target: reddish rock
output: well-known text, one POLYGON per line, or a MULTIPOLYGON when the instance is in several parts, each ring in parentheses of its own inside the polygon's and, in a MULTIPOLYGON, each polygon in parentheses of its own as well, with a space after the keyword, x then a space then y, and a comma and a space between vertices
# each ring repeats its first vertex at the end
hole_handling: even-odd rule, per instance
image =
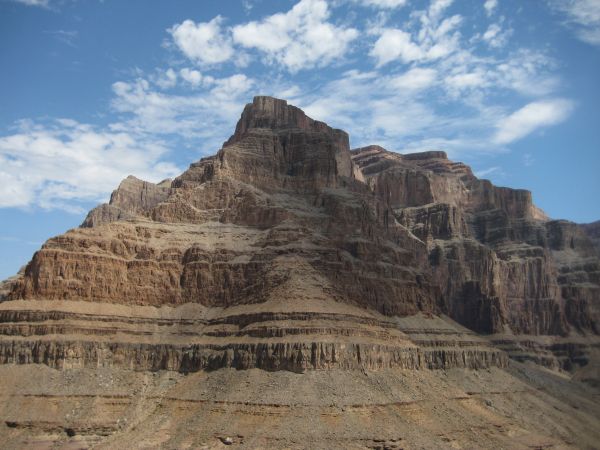
POLYGON ((219 367, 282 369, 385 367, 423 368, 505 366, 507 356, 458 324, 482 334, 545 335, 568 340, 575 331, 597 342, 600 286, 599 260, 586 229, 566 221, 550 221, 533 205, 531 192, 494 186, 490 181, 477 179, 467 165, 450 161, 442 151, 402 155, 374 146, 349 151, 348 134, 307 117, 300 109, 269 97, 257 97, 244 110, 234 134, 214 156, 203 158, 174 180, 155 184, 128 177, 114 192, 109 203, 92 210, 81 227, 45 242, 21 275, 0 289, 4 298, 4 338, 0 339, 0 362, 44 362, 50 366, 112 364, 143 370, 171 369, 185 371, 219 367), (126 307, 139 317, 112 330, 88 323, 115 320, 100 318, 100 312, 126 307), (400 326, 394 321, 419 316, 414 328, 400 326), (457 322, 445 329, 436 318, 446 314, 457 322), (84 308, 69 319, 52 319, 70 309, 84 308), (19 309, 24 300, 32 313, 19 309))

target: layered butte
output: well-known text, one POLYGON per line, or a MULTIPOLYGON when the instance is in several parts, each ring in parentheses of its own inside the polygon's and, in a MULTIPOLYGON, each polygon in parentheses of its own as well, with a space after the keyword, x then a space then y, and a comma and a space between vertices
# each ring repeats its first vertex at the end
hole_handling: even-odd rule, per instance
POLYGON ((54 367, 82 367, 113 366, 139 370, 175 370, 184 372, 223 367, 304 370, 311 368, 412 368, 483 367, 506 364, 506 355, 471 331, 439 316, 445 312, 444 296, 429 266, 429 251, 425 242, 397 220, 389 198, 371 187, 350 153, 348 134, 307 117, 300 109, 270 97, 257 97, 244 110, 234 134, 214 157, 203 158, 177 178, 154 185, 128 176, 111 196, 110 203, 93 209, 80 228, 48 241, 34 257, 20 278, 12 281, 0 310, 1 329, 0 358, 2 362, 44 363, 54 367))
POLYGON ((199 160, 177 178, 154 184, 128 176, 113 193, 109 202, 92 210, 80 227, 47 241, 20 274, 0 284, 0 364, 42 364, 57 369, 110 369, 142 372, 175 371, 182 374, 226 368, 300 372, 315 370, 505 369, 510 357, 517 361, 533 361, 555 370, 582 374, 591 379, 599 345, 600 267, 596 226, 583 227, 567 221, 551 220, 534 205, 529 191, 497 187, 474 176, 470 168, 438 151, 401 155, 376 146, 350 150, 348 134, 306 116, 300 109, 272 97, 257 97, 245 108, 232 136, 215 155, 199 160))

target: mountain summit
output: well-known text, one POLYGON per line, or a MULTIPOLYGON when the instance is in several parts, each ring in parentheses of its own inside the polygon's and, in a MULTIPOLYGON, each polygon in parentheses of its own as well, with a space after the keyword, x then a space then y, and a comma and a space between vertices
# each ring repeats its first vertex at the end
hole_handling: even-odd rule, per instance
POLYGON ((40 387, 33 395, 14 379, 18 408, 4 410, 7 440, 16 446, 47 431, 49 408, 28 398, 44 394, 75 398, 77 390, 95 389, 91 379, 109 373, 111 392, 125 392, 125 400, 108 408, 104 394, 95 393, 95 404, 77 399, 101 418, 90 426, 81 411, 52 419, 51 433, 70 430, 86 442, 117 443, 127 440, 174 447, 208 445, 301 446, 292 433, 275 428, 296 427, 314 447, 400 448, 403 438, 411 447, 440 448, 452 443, 473 448, 478 436, 465 430, 452 437, 453 415, 462 414, 465 423, 487 429, 487 445, 562 445, 575 438, 582 445, 600 438, 590 425, 600 411, 585 400, 597 379, 597 349, 600 344, 600 261, 592 228, 549 218, 534 205, 529 191, 505 188, 477 178, 466 164, 450 161, 442 151, 401 155, 373 146, 350 150, 348 134, 311 118, 284 100, 257 96, 244 109, 233 135, 214 156, 201 159, 177 178, 154 184, 128 176, 113 193, 109 202, 91 210, 81 227, 46 241, 22 273, 0 285, 0 367, 9 379, 16 373, 40 387), (78 381, 67 388, 19 371, 32 366, 40 373, 74 374, 78 381), (568 423, 575 431, 547 431, 532 412, 538 406, 556 424, 568 423), (575 418, 551 409, 568 408, 570 391, 583 403, 575 418), (538 400, 524 396, 519 406, 511 394, 548 389, 538 400), (188 442, 184 429, 202 416, 203 424, 188 442), (256 428, 256 416, 275 417, 274 424, 256 428), (324 417, 330 427, 310 426, 314 413, 324 417), (499 409, 503 408, 528 416, 510 421, 499 409), (164 417, 160 407, 182 419, 179 424, 164 417), (415 427, 432 428, 427 438, 410 429, 415 427), (440 411, 430 408, 437 400, 448 402, 440 411), (565 380, 567 376, 587 380, 588 384, 565 380), (363 424, 361 417, 372 417, 373 427, 363 424), (499 390, 498 405, 487 397, 499 390))

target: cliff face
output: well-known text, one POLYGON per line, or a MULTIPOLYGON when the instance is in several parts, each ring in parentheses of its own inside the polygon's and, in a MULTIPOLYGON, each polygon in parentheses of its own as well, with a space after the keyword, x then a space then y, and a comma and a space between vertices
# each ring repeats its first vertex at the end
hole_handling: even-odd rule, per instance
POLYGON ((397 221, 407 228, 428 247, 430 265, 437 285, 442 290, 443 310, 463 325, 482 333, 500 333, 506 330, 516 334, 541 335, 567 335, 571 330, 598 334, 599 274, 598 260, 590 241, 581 226, 565 221, 551 221, 533 205, 530 191, 495 187, 487 180, 478 180, 465 165, 449 161, 443 152, 430 152, 413 155, 398 155, 377 147, 353 150, 353 161, 361 170, 367 183, 379 198, 386 199, 397 221))
POLYGON ((581 227, 590 240, 594 246, 596 253, 596 255, 600 257, 600 220, 595 222, 587 224, 582 224, 581 227))
POLYGON ((304 370, 312 368, 415 368, 482 367, 506 365, 505 349, 515 358, 536 360, 550 366, 569 368, 586 364, 599 339, 600 271, 598 256, 585 230, 573 223, 550 220, 533 205, 530 192, 497 187, 475 177, 468 166, 449 161, 443 151, 401 155, 373 146, 350 151, 348 135, 310 118, 283 100, 257 96, 244 110, 233 135, 216 155, 200 160, 178 177, 156 185, 128 176, 113 194, 109 203, 93 209, 80 228, 49 240, 34 256, 22 275, 4 287, 0 307, 0 363, 44 363, 54 367, 92 367, 108 365, 143 370, 165 369, 187 371, 223 367, 304 370))

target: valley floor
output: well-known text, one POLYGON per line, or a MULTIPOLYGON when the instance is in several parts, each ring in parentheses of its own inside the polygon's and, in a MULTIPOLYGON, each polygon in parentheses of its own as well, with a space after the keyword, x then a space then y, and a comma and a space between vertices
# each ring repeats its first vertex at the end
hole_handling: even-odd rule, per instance
POLYGON ((600 389, 532 364, 511 363, 507 369, 393 370, 370 371, 350 370, 312 370, 304 372, 223 369, 186 375, 174 372, 139 372, 111 369, 81 369, 55 370, 43 365, 0 365, 0 440, 3 448, 96 448, 100 449, 185 448, 242 448, 438 449, 443 448, 484 449, 600 448, 600 389))

